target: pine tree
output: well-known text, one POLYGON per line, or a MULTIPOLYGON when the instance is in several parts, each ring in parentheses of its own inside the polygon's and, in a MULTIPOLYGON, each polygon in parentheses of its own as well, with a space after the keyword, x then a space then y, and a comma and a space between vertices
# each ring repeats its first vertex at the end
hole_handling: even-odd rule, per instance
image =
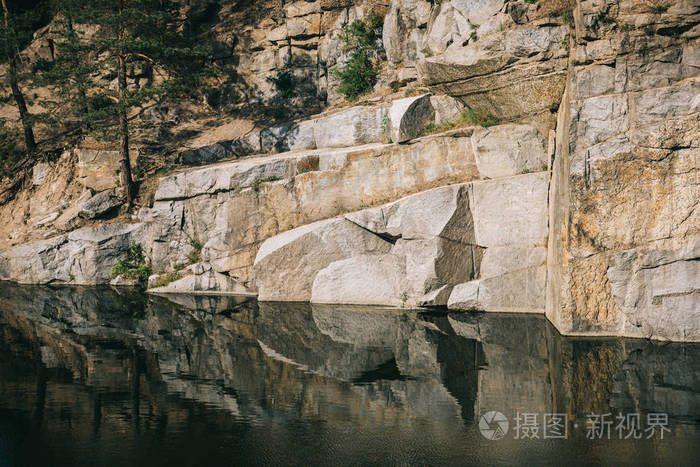
POLYGON ((92 75, 98 71, 99 67, 93 63, 91 50, 76 29, 74 18, 82 16, 79 12, 81 0, 53 0, 51 7, 51 12, 54 17, 54 56, 52 61, 40 60, 34 65, 32 77, 34 86, 38 87, 49 86, 53 92, 53 98, 44 100, 40 103, 49 110, 43 117, 45 121, 56 123, 61 122, 65 125, 72 118, 78 118, 84 131, 89 130, 90 126, 86 119, 89 112, 88 105, 88 93, 94 85, 92 75))
POLYGON ((147 102, 166 97, 194 94, 200 82, 209 72, 206 64, 209 54, 208 49, 198 44, 196 38, 188 35, 177 4, 169 0, 71 0, 73 7, 68 17, 75 22, 88 23, 99 27, 98 32, 88 37, 74 38, 72 43, 74 47, 73 53, 84 67, 89 67, 89 73, 102 73, 108 77, 116 77, 116 89, 88 87, 78 73, 87 74, 87 69, 64 69, 64 83, 79 95, 87 95, 83 119, 97 127, 110 128, 116 126, 120 144, 120 176, 128 206, 132 205, 136 192, 131 172, 129 153, 129 112, 147 102), (140 65, 150 69, 157 75, 141 87, 128 81, 128 71, 140 65), (89 50, 89 57, 80 51, 89 50))
POLYGON ((22 32, 27 32, 17 27, 17 24, 11 16, 8 6, 7 0, 1 0, 3 17, 0 42, 3 58, 7 59, 8 65, 7 79, 20 116, 24 132, 24 138, 27 154, 33 154, 36 150, 36 142, 33 129, 32 117, 28 109, 24 95, 19 85, 19 52, 21 44, 20 36, 22 32))

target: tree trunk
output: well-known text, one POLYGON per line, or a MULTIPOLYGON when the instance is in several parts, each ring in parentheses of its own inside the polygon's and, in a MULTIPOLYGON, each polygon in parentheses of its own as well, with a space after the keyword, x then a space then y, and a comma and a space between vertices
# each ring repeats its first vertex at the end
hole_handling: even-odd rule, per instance
POLYGON ((27 110, 26 102, 17 82, 16 75, 16 64, 14 58, 10 58, 9 82, 13 96, 17 106, 23 126, 25 145, 28 154, 33 154, 36 150, 36 143, 28 109, 27 110))
MULTIPOLYGON (((127 115, 127 111, 125 103, 126 97, 127 80, 126 75, 126 63, 123 51, 120 49, 118 53, 118 89, 119 111, 119 129, 121 142, 120 147, 120 172, 121 184, 123 188, 127 203, 127 209, 132 208, 135 191, 131 171, 129 152, 129 136, 127 115)), ((124 26, 120 23, 118 34, 120 40, 124 40, 126 33, 124 26)), ((123 9, 123 0, 119 1, 119 15, 121 16, 123 9)))
MULTIPOLYGON (((17 81, 17 71, 16 58, 11 50, 9 42, 6 47, 8 52, 9 72, 9 84, 20 115, 24 131, 25 146, 28 154, 33 154, 36 150, 36 143, 29 112, 27 108, 25 100, 17 81)), ((9 35, 9 13, 6 0, 2 0, 2 7, 4 15, 4 23, 6 31, 9 35)))
POLYGON ((133 206, 134 192, 134 186, 131 171, 129 152, 129 135, 127 113, 124 103, 126 91, 126 66, 123 54, 120 52, 118 58, 118 91, 120 107, 119 112, 120 153, 120 174, 121 182, 127 202, 127 208, 129 209, 133 206))

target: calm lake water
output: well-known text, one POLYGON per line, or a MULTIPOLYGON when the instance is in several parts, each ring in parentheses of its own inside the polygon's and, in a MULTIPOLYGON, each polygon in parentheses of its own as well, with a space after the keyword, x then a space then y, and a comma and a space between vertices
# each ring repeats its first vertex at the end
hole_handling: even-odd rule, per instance
POLYGON ((700 345, 652 343, 644 340, 563 338, 542 316, 431 312, 407 310, 269 303, 226 297, 180 296, 165 298, 103 288, 54 288, 0 284, 0 465, 143 466, 282 465, 696 465, 700 443, 700 345), (495 410, 504 416, 487 415, 480 426, 481 416, 495 410))

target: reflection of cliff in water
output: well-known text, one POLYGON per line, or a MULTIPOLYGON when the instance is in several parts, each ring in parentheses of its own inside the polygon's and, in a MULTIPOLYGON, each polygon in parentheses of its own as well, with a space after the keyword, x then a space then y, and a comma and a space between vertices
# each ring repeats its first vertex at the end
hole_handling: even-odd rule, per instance
POLYGON ((105 417, 122 420, 125 430, 138 430, 151 423, 176 423, 198 411, 212 412, 227 427, 231 420, 286 420, 298 417, 363 425, 381 420, 382 426, 409 427, 416 419, 443 433, 472 422, 477 414, 496 409, 511 417, 517 412, 564 412, 581 419, 586 413, 667 411, 674 420, 694 420, 700 411, 700 347, 675 343, 663 346, 639 340, 562 339, 542 317, 486 314, 426 314, 413 311, 296 304, 257 303, 228 297, 177 296, 168 299, 114 291, 107 288, 46 288, 0 284, 0 353, 15 356, 0 363, 0 384, 4 403, 30 410, 38 417, 66 417, 86 430, 97 430, 105 417), (31 394, 11 401, 12 395, 31 394))

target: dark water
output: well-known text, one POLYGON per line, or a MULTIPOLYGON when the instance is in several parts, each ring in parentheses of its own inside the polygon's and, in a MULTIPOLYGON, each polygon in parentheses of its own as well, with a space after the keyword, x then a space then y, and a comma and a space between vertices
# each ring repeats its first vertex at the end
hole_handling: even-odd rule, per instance
POLYGON ((700 430, 700 346, 653 343, 639 340, 562 338, 542 317, 492 314, 455 314, 291 304, 273 304, 227 298, 183 296, 166 299, 97 288, 41 288, 0 284, 0 465, 147 465, 495 465, 697 465, 700 430), (621 439, 613 421, 609 439, 587 439, 587 414, 640 414, 642 438, 621 439), (510 424, 504 439, 488 440, 478 430, 479 417, 489 411, 501 411, 510 424), (567 439, 543 439, 543 416, 550 413, 567 414, 567 439), (539 439, 514 439, 525 431, 515 426, 517 412, 534 414, 539 439), (647 440, 647 417, 655 412, 669 417, 663 439, 657 431, 647 440))

